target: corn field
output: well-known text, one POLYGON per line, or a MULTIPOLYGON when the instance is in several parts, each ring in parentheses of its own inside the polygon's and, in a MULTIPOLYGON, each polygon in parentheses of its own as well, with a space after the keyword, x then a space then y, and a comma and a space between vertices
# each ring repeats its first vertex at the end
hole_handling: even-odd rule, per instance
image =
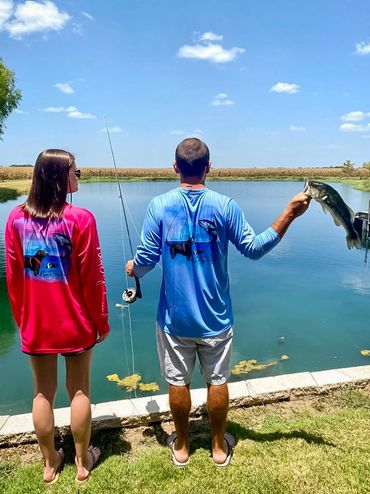
MULTIPOLYGON (((253 180, 274 179, 285 179, 302 180, 308 178, 334 178, 338 179, 351 177, 364 179, 370 177, 370 171, 365 168, 355 168, 349 173, 344 172, 342 167, 336 167, 320 168, 316 167, 294 168, 281 167, 277 168, 212 168, 207 178, 219 180, 227 179, 249 179, 253 180)), ((178 177, 171 168, 117 168, 118 177, 123 180, 176 180, 178 177)), ((5 167, 0 166, 0 182, 16 180, 32 179, 33 167, 5 167)), ((82 174, 81 179, 107 180, 108 179, 115 180, 115 172, 114 168, 98 168, 86 167, 81 169, 82 174)))

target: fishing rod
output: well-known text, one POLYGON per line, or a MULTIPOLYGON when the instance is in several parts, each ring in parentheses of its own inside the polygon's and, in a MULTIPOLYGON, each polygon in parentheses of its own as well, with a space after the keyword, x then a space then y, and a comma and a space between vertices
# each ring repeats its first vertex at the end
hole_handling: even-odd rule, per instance
MULTIPOLYGON (((130 233, 125 206, 122 193, 120 181, 118 175, 115 157, 113 149, 109 130, 106 118, 104 118, 105 124, 106 129, 108 137, 111 154, 115 172, 115 176, 117 184, 124 217, 125 224, 128 236, 129 243, 132 260, 134 257, 133 248, 130 233)), ((142 299, 142 294, 139 279, 135 275, 135 287, 129 287, 124 290, 122 294, 122 298, 126 303, 130 304, 136 301, 136 299, 142 299)))

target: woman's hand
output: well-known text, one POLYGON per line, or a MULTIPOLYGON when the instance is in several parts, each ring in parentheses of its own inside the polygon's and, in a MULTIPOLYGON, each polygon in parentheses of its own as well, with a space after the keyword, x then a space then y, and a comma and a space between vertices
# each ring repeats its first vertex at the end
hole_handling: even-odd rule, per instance
POLYGON ((98 332, 98 336, 96 340, 96 343, 100 343, 104 341, 108 337, 109 333, 104 333, 106 334, 100 335, 98 332))

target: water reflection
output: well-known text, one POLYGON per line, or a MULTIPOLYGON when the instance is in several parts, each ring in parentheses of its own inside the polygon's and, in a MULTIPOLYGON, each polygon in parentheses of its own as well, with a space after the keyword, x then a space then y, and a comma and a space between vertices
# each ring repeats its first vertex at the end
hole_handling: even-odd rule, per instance
POLYGON ((343 278, 343 287, 346 289, 362 295, 370 295, 370 272, 366 265, 361 275, 348 275, 343 278))

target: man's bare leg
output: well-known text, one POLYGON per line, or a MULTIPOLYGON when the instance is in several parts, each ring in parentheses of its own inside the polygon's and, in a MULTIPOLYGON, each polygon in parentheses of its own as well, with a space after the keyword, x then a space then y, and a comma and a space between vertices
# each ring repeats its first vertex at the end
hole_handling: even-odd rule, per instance
POLYGON ((188 435, 189 431, 189 417, 191 406, 190 385, 181 386, 169 385, 169 402, 171 411, 175 426, 177 437, 174 447, 174 453, 177 460, 182 463, 186 462, 189 457, 189 439, 188 435))
POLYGON ((225 462, 228 452, 228 448, 224 438, 226 422, 229 404, 229 397, 227 383, 220 385, 213 385, 207 384, 208 389, 207 406, 212 429, 212 456, 214 461, 221 464, 225 462))

